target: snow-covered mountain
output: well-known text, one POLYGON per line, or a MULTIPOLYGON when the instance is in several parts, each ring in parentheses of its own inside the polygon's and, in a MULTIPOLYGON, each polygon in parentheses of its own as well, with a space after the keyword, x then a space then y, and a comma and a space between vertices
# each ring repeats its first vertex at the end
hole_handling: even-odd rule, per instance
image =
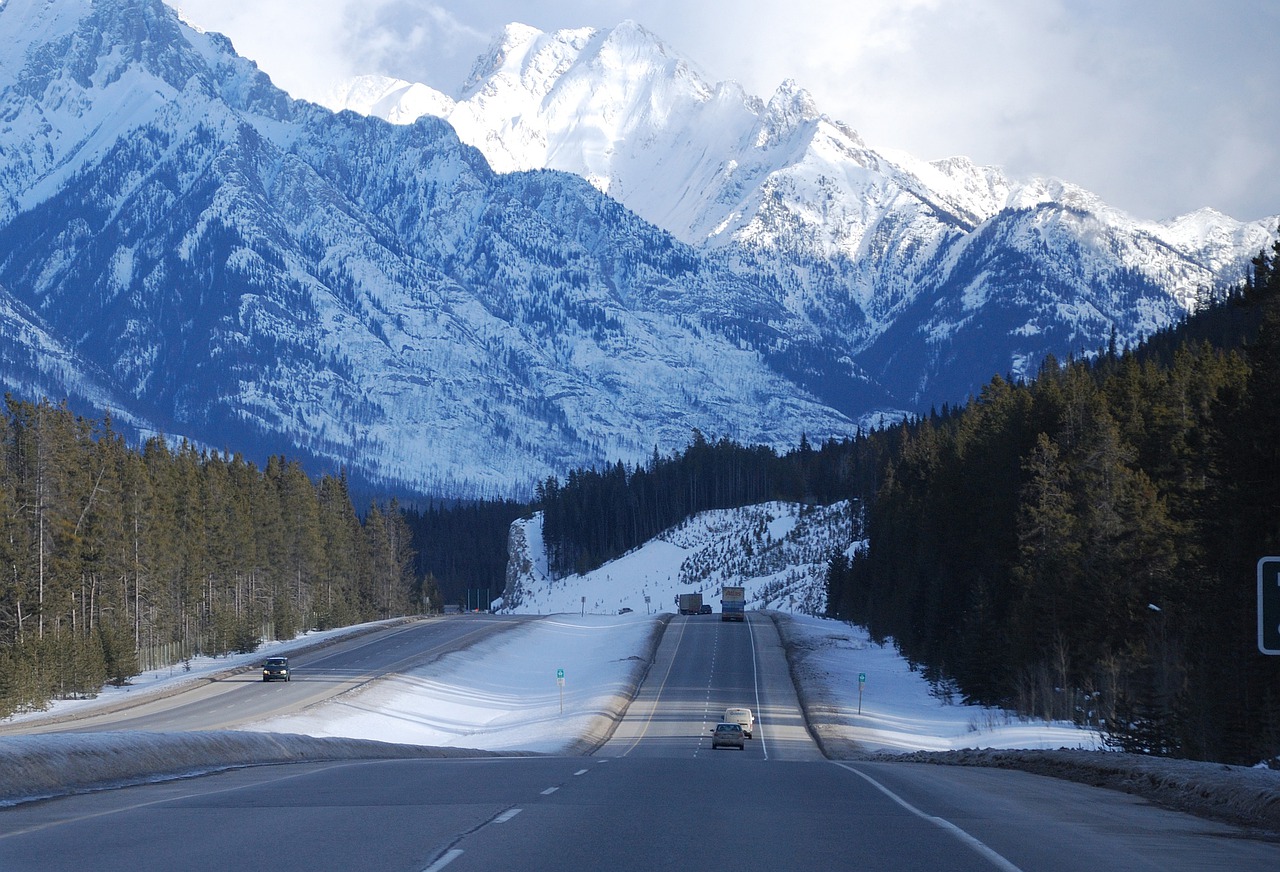
POLYGON ((814 359, 806 336, 756 279, 717 266, 571 175, 544 172, 499 176, 442 121, 401 127, 292 101, 220 37, 188 30, 160 0, 8 0, 0 15, 0 248, 0 311, 30 312, 60 347, 33 342, 24 349, 36 362, 73 353, 106 374, 130 410, 159 430, 255 454, 279 450, 348 469, 364 478, 448 493, 513 490, 554 472, 608 458, 637 460, 685 445, 693 429, 771 445, 854 431, 854 421, 798 386, 768 355, 814 359))
POLYGON ((425 114, 445 118, 501 172, 545 168, 573 172, 689 244, 771 275, 783 292, 779 303, 853 358, 907 407, 963 395, 993 373, 1033 371, 1045 351, 1094 350, 1113 323, 1122 342, 1134 342, 1191 306, 1199 289, 1239 283, 1250 258, 1269 243, 1278 219, 1246 223, 1206 210, 1163 224, 1133 219, 1077 186, 1045 177, 1019 182, 960 157, 930 163, 869 148, 852 129, 823 114, 799 85, 786 81, 767 102, 747 94, 734 82, 711 83, 642 27, 629 22, 607 30, 582 29, 545 33, 523 25, 509 25, 452 98, 421 84, 376 77, 362 77, 335 92, 328 104, 406 124, 425 114))
MULTIPOLYGON (((454 102, 408 87, 449 115, 401 125, 292 100, 221 37, 188 29, 161 0, 8 0, 0 6, 0 333, 0 386, 71 401, 131 425, 257 456, 282 452, 372 483, 452 495, 515 492, 550 474, 618 458, 635 462, 686 445, 692 431, 781 446, 852 433, 867 416, 962 398, 999 372, 1033 367, 1044 353, 1099 347, 1115 324, 1122 338, 1140 335, 1178 312, 1174 299, 1128 255, 1149 248, 1109 224, 1106 210, 1003 193, 998 174, 954 162, 911 173, 860 144, 792 86, 764 105, 729 84, 714 89, 637 27, 550 37, 513 27, 454 102), (587 177, 505 162, 462 143, 452 125, 474 112, 476 130, 526 84, 562 101, 554 131, 508 105, 507 149, 520 137, 593 163, 587 177), (949 200, 919 179, 951 178, 949 200), (597 82, 577 75, 592 56, 600 63, 597 82), (624 208, 628 188, 654 192, 624 208), (675 147, 692 136, 712 154, 675 147), (1006 202, 989 216, 974 204, 1006 202)), ((1205 216, 1179 228, 1186 244, 1221 253, 1219 224, 1205 216)))

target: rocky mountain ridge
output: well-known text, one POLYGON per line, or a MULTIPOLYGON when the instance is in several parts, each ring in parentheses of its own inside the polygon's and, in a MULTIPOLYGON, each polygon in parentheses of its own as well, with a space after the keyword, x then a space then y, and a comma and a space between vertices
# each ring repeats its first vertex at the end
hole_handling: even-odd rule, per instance
POLYGON ((1204 291, 1240 282, 1251 258, 1273 238, 1277 218, 1244 223, 1206 209, 1164 223, 1135 219, 1078 186, 1049 177, 1018 181, 960 156, 931 162, 874 149, 847 126, 824 114, 799 84, 785 81, 767 101, 747 94, 734 82, 711 83, 643 27, 628 21, 614 28, 543 32, 517 23, 507 27, 452 98, 423 84, 366 76, 337 90, 327 104, 405 124, 427 113, 447 120, 501 172, 549 168, 575 173, 688 244, 769 274, 783 290, 782 305, 856 360, 909 409, 973 389, 948 375, 951 371, 1026 374, 1054 344, 1059 355, 1097 348, 1095 338, 1115 325, 1120 343, 1132 343, 1182 314, 1204 291), (1002 352, 980 365, 968 350, 991 341, 998 330, 1002 352))

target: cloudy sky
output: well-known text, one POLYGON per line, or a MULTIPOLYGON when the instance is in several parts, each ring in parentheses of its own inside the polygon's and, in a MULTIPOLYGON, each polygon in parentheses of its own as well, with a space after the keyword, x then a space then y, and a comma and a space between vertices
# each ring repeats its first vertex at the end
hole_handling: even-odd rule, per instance
POLYGON ((1280 4, 1272 0, 864 0, 541 0, 537 4, 500 0, 166 0, 196 26, 222 32, 294 96, 317 98, 335 82, 363 72, 392 75, 453 93, 504 24, 517 20, 546 31, 579 26, 609 27, 627 18, 639 22, 715 81, 733 79, 764 98, 790 77, 812 92, 822 111, 853 126, 874 148, 901 149, 926 160, 961 154, 1019 177, 1042 173, 1075 182, 1140 218, 1164 219, 1208 205, 1244 221, 1280 214, 1280 59, 1280 4))

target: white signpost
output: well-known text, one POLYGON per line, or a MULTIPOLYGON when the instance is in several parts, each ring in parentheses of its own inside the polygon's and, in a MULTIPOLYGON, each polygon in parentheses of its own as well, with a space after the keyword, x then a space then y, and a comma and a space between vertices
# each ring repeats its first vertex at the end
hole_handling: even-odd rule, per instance
POLYGON ((557 669, 557 683, 559 688, 560 704, 560 713, 563 714, 563 690, 565 683, 565 673, 563 668, 557 669))

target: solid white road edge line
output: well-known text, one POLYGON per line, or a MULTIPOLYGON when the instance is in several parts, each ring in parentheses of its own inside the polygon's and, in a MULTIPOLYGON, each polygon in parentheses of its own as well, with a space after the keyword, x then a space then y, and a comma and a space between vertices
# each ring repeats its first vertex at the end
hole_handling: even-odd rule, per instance
POLYGON ((842 762, 836 762, 836 765, 862 778, 906 810, 919 817, 947 831, 1005 872, 1023 872, 1020 868, 970 834, 946 819, 930 815, 915 807, 870 776, 842 762))

